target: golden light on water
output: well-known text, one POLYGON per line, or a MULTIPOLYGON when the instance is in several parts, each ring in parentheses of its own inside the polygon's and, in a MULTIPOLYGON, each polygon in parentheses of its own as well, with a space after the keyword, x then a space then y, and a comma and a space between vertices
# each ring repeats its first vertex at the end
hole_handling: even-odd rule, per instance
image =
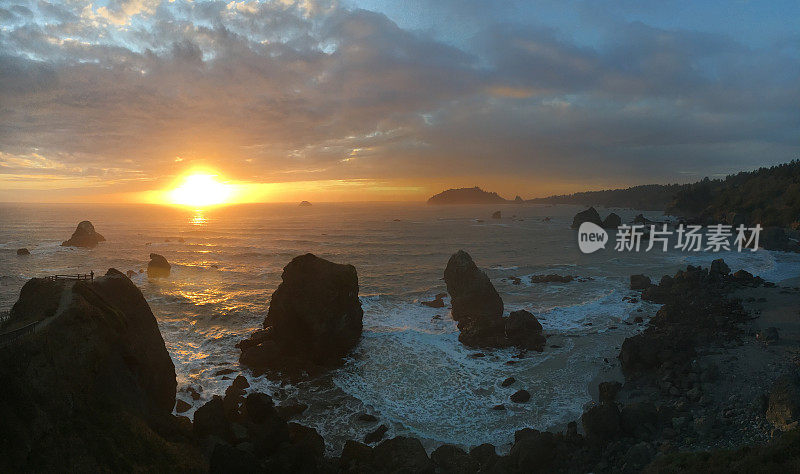
POLYGON ((169 192, 169 201, 173 204, 188 206, 196 208, 200 208, 228 203, 231 198, 232 192, 232 186, 219 182, 216 175, 208 174, 193 174, 186 177, 178 187, 169 192))

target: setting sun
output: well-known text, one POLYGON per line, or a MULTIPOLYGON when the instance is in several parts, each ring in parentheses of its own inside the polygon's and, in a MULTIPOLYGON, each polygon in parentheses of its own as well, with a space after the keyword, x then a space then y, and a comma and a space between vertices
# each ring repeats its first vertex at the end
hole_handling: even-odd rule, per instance
POLYGON ((206 174, 193 174, 185 178, 181 185, 176 188, 169 193, 169 199, 171 203, 181 205, 197 207, 203 207, 222 204, 226 203, 231 198, 231 186, 219 182, 216 175, 206 174))

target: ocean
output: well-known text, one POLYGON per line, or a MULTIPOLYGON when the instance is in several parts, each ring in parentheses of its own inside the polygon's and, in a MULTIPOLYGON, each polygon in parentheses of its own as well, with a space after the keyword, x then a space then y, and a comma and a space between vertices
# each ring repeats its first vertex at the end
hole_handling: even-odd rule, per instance
MULTIPOLYGON (((644 273, 656 280, 689 264, 707 266, 715 258, 723 257, 733 270, 744 269, 776 283, 799 275, 800 255, 777 252, 617 252, 610 247, 587 256, 578 251, 576 232, 569 227, 578 206, 510 205, 438 207, 406 203, 318 204, 306 208, 291 204, 253 204, 194 210, 148 205, 0 204, 0 312, 10 309, 27 279, 51 274, 104 272, 112 267, 122 271, 146 269, 151 251, 165 256, 173 266, 170 279, 149 280, 143 272, 132 276, 155 314, 177 372, 179 397, 193 405, 187 416, 217 393, 221 395, 239 370, 236 343, 261 326, 283 268, 294 256, 310 252, 332 261, 356 266, 364 315, 364 338, 342 367, 318 378, 291 385, 247 375, 253 389, 272 394, 279 404, 295 400, 310 405, 297 421, 317 429, 325 438, 329 452, 338 453, 346 439, 361 439, 377 425, 357 421, 359 413, 372 413, 390 428, 387 436, 410 435, 421 438, 429 449, 444 442, 469 447, 488 442, 507 450, 515 430, 527 427, 545 429, 577 419, 591 398, 590 382, 617 376, 615 359, 623 340, 644 328, 633 319, 653 316, 658 306, 625 297, 639 296, 628 289, 630 274, 644 273), (518 358, 514 349, 479 352, 462 346, 447 308, 433 309, 419 303, 447 290, 441 277, 450 254, 464 248, 487 273, 504 300, 506 312, 523 308, 537 315, 549 339, 546 351, 518 358), (108 240, 92 250, 60 247, 81 220, 89 219, 108 240), (531 284, 530 274, 571 274, 585 281, 531 284), (533 395, 529 404, 511 404, 509 395, 522 387, 533 395), (193 401, 185 391, 190 386, 201 392, 201 400, 193 401), (18 258, 16 249, 27 246, 32 255, 18 258), (507 376, 518 380, 511 387, 499 386, 507 376), (500 209, 503 219, 489 217, 500 209), (503 402, 507 410, 490 409, 503 402)), ((613 209, 628 223, 639 211, 613 209)), ((644 214, 655 221, 664 217, 652 212, 644 214)))

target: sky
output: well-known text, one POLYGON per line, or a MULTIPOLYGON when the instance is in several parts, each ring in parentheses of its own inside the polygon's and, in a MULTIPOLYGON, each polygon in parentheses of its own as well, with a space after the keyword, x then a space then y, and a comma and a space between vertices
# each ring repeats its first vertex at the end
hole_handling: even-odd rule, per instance
POLYGON ((296 201, 422 200, 443 189, 478 185, 507 197, 531 197, 649 183, 687 182, 800 159, 800 1, 529 0, 356 0, 190 1, 186 0, 0 1, 0 201, 157 201, 158 191, 176 187, 185 175, 202 171, 248 191, 242 201, 296 201))

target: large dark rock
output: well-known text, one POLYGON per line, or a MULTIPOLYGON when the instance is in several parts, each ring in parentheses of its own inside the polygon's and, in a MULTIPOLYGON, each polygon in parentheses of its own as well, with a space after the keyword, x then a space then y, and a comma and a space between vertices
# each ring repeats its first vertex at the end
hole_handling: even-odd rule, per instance
POLYGON ((612 212, 606 218, 603 222, 602 227, 611 229, 618 228, 622 223, 620 216, 612 212))
POLYGON ((577 213, 574 217, 573 222, 571 227, 575 229, 579 228, 582 223, 587 222, 591 222, 601 227, 603 226, 603 221, 597 211, 593 206, 588 209, 577 213))
POLYGON ((533 314, 525 310, 513 311, 505 320, 505 336, 507 341, 514 346, 524 349, 535 350, 541 352, 546 341, 545 337, 542 333, 542 326, 533 314))
POLYGON ((171 266, 165 257, 159 254, 151 253, 150 256, 150 261, 147 267, 147 273, 149 278, 165 278, 170 276, 171 266))
POLYGON ((372 450, 372 462, 375 470, 393 472, 426 473, 434 473, 434 467, 420 441, 415 438, 401 437, 397 437, 382 442, 372 450))
POLYGON ((106 240, 102 235, 96 232, 93 224, 89 221, 81 221, 78 225, 71 238, 66 241, 62 242, 61 246, 82 247, 91 248, 96 247, 98 243, 106 240))
POLYGON ((0 378, 4 400, 0 405, 0 441, 4 455, 0 457, 0 472, 38 471, 43 472, 62 471, 66 459, 73 468, 92 471, 113 471, 121 468, 144 471, 184 470, 201 469, 205 462, 185 440, 174 439, 171 447, 162 431, 182 432, 180 421, 172 415, 176 392, 175 370, 153 314, 139 289, 122 273, 110 268, 105 276, 89 281, 68 282, 33 279, 25 284, 10 315, 13 325, 45 320, 37 331, 0 350, 0 378))
POLYGON ((16 253, 19 256, 23 256, 30 255, 30 251, 26 248, 21 248, 17 250, 16 253))
POLYGON ((281 283, 272 296, 268 313, 264 323, 265 330, 259 331, 238 345, 242 350, 240 361, 257 373, 268 371, 285 371, 292 372, 322 368, 337 364, 349 353, 358 342, 361 336, 363 312, 358 297, 358 280, 356 269, 351 265, 337 264, 309 254, 294 258, 284 269, 281 283))
POLYGON ((469 254, 461 249, 450 257, 444 272, 444 279, 451 298, 451 313, 460 331, 459 340, 466 345, 477 347, 505 347, 513 345, 526 349, 541 350, 545 341, 541 326, 534 316, 526 311, 517 311, 507 318, 503 317, 503 302, 486 274, 476 266, 469 254))
POLYGON ((644 290, 648 288, 652 285, 650 278, 642 274, 635 275, 630 275, 630 290, 644 290))
POLYGON ((592 441, 605 442, 609 441, 619 435, 621 426, 621 419, 619 411, 615 404, 600 404, 592 407, 581 415, 581 422, 588 439, 592 441))
POLYGON ((766 414, 766 419, 777 428, 783 431, 787 431, 796 428, 800 419, 800 377, 796 374, 780 376, 772 386, 769 396, 766 414))

